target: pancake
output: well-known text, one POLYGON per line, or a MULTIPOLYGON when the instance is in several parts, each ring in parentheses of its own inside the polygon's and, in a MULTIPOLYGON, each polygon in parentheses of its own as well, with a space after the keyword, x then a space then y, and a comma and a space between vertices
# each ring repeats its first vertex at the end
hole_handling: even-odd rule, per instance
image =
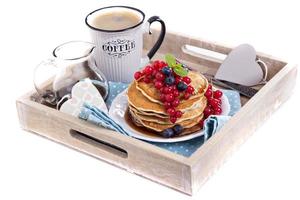
MULTIPOLYGON (((153 122, 161 124, 174 124, 169 120, 169 116, 165 115, 165 117, 159 117, 151 115, 150 115, 146 112, 144 112, 142 113, 134 108, 132 108, 131 106, 130 111, 134 113, 134 114, 138 119, 150 122, 153 122)), ((201 103, 204 105, 198 108, 187 111, 176 121, 176 123, 181 122, 186 120, 191 119, 198 116, 202 114, 203 111, 206 106, 206 102, 207 102, 205 98, 203 98, 201 103)))
MULTIPOLYGON (((138 110, 145 111, 153 112, 155 113, 167 115, 166 111, 163 105, 156 103, 155 103, 151 101, 140 92, 136 87, 136 81, 134 81, 129 87, 127 92, 128 100, 129 104, 138 110)), ((195 109, 203 106, 203 101, 204 95, 200 97, 186 100, 181 102, 176 109, 185 112, 191 109, 195 109)))
MULTIPOLYGON (((153 133, 153 132, 158 135, 162 134, 160 133, 162 132, 154 132, 154 131, 143 126, 141 123, 134 119, 132 117, 129 112, 129 118, 130 116, 131 120, 138 130, 142 132, 144 134, 152 135, 153 133)), ((202 129, 201 128, 197 123, 195 126, 189 128, 185 128, 183 131, 183 132, 176 136, 174 137, 180 137, 185 135, 189 135, 190 134, 198 131, 202 129)))
MULTIPOLYGON (((152 122, 147 121, 139 119, 138 118, 134 113, 130 111, 130 113, 133 119, 134 119, 133 121, 137 122, 143 126, 149 129, 153 130, 157 132, 161 132, 166 129, 169 128, 171 128, 175 125, 173 124, 163 124, 152 122)), ((203 117, 203 112, 202 114, 198 116, 191 119, 185 120, 186 121, 177 122, 175 123, 181 125, 184 129, 193 127, 194 126, 199 123, 199 122, 203 117)))
MULTIPOLYGON (((208 82, 206 78, 204 76, 197 72, 191 71, 189 71, 188 75, 191 79, 191 81, 190 85, 195 89, 195 94, 192 95, 189 99, 199 98, 199 97, 203 96, 208 86, 208 82)), ((153 84, 154 83, 148 83, 148 84, 142 81, 138 81, 136 84, 137 89, 146 97, 151 101, 157 103, 162 104, 162 102, 160 100, 160 96, 153 84)), ((186 100, 182 100, 183 103, 186 100)))

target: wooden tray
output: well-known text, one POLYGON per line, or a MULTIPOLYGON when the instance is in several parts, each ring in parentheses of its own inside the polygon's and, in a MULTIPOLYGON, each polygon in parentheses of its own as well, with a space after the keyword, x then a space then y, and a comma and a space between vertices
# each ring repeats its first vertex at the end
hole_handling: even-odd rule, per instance
MULTIPOLYGON (((295 84, 297 71, 296 65, 292 65, 271 56, 260 53, 258 53, 258 57, 266 63, 269 69, 268 83, 260 89, 258 93, 251 99, 242 98, 242 109, 227 123, 222 128, 218 133, 214 135, 194 153, 189 157, 185 157, 168 151, 153 145, 94 125, 33 101, 29 98, 36 93, 33 91, 26 94, 17 100, 17 107, 20 123, 23 129, 33 132, 60 143, 108 162, 119 167, 185 193, 191 195, 200 188, 233 151, 249 137, 280 105, 288 99, 291 94, 295 84)), ((209 50, 210 53, 217 53, 228 54, 232 49, 223 45, 173 33, 167 33, 162 46, 156 56, 156 58, 160 58, 164 53, 172 53, 179 59, 190 66, 202 72, 215 73, 219 66, 221 61, 214 56, 213 57, 208 54, 204 55, 189 50, 186 45, 190 45, 209 50)), ((144 41, 145 49, 150 49, 156 37, 151 36, 145 36, 144 41)), ((154 31, 153 35, 158 37, 158 31, 154 31)))

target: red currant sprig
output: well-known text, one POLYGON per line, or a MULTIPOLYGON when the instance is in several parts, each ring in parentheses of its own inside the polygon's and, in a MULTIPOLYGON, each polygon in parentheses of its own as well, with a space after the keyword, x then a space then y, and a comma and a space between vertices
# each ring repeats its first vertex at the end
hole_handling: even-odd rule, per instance
POLYGON ((221 98, 223 94, 222 91, 218 90, 213 91, 212 85, 210 83, 204 95, 207 99, 207 106, 204 110, 203 112, 204 116, 204 119, 201 119, 199 122, 200 127, 203 128, 203 124, 205 119, 209 117, 211 115, 221 115, 222 111, 221 104, 222 106, 222 103, 221 98))

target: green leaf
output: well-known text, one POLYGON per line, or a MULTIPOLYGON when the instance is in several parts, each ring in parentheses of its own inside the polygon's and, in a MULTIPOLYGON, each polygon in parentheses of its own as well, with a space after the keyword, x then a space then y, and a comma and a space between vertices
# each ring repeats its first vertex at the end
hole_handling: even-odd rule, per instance
POLYGON ((173 69, 176 74, 183 77, 184 75, 185 77, 188 73, 188 70, 186 70, 181 66, 177 66, 173 69))
POLYGON ((176 64, 176 58, 171 54, 166 54, 165 57, 166 63, 167 61, 168 66, 173 68, 176 64))

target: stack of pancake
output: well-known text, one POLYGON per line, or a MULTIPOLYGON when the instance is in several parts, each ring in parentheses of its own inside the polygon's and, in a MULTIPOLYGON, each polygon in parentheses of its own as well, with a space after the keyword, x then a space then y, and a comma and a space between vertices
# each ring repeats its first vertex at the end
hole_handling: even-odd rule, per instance
MULTIPOLYGON (((131 84, 128 89, 128 102, 129 104, 128 111, 134 124, 140 127, 145 127, 149 131, 159 134, 165 129, 173 127, 174 125, 170 120, 165 108, 160 100, 160 95, 159 90, 156 89, 152 83, 146 83, 142 81, 134 80, 131 84)), ((197 131, 201 129, 199 122, 203 117, 203 112, 207 104, 207 100, 204 95, 205 92, 208 86, 208 81, 204 76, 197 72, 189 71, 188 76, 191 80, 191 86, 193 86, 195 90, 194 94, 187 100, 181 100, 179 105, 175 108, 183 113, 181 117, 177 119, 176 124, 183 126, 183 131, 180 136, 192 133, 197 131)))

